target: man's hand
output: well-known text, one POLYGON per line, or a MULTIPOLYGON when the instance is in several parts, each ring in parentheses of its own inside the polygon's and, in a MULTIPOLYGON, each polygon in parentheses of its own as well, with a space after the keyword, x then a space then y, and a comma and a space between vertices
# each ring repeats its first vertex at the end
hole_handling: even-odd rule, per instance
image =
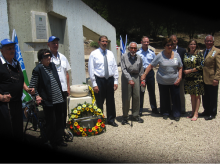
POLYGON ((182 71, 185 73, 183 74, 188 74, 192 72, 191 68, 190 70, 186 70, 182 71))
POLYGON ((142 75, 140 80, 142 81, 146 79, 146 74, 144 74, 142 75))
POLYGON ((38 95, 37 97, 36 95, 36 101, 37 105, 39 105, 43 99, 38 95))
POLYGON ((213 86, 217 86, 219 82, 219 81, 214 79, 213 82, 213 86))
POLYGON ((10 102, 11 97, 12 98, 10 94, 6 94, 1 96, 1 101, 4 102, 10 102))
POLYGON ((118 87, 118 85, 116 84, 114 84, 114 91, 116 91, 118 87))
POLYGON ((135 84, 133 80, 130 80, 129 83, 132 87, 134 87, 134 83, 135 84))
POLYGON ((174 84, 174 85, 178 86, 180 83, 181 79, 179 77, 174 84))
POLYGON ((96 87, 93 87, 94 92, 97 93, 99 92, 99 90, 98 86, 94 86, 96 87))
POLYGON ((69 86, 67 90, 68 96, 70 95, 70 88, 69 86))

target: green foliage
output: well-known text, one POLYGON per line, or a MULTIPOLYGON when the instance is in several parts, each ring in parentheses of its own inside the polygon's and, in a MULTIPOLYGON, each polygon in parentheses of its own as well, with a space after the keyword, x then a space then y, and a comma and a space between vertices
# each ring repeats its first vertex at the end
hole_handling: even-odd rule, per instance
POLYGON ((98 48, 99 46, 98 42, 93 41, 93 42, 90 43, 90 46, 93 47, 98 48))

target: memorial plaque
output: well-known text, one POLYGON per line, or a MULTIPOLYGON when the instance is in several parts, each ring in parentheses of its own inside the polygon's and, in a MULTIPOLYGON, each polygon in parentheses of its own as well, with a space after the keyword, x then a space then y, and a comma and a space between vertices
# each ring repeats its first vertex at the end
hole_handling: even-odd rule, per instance
POLYGON ((36 34, 36 39, 47 39, 47 31, 46 20, 46 16, 42 15, 35 15, 36 34))

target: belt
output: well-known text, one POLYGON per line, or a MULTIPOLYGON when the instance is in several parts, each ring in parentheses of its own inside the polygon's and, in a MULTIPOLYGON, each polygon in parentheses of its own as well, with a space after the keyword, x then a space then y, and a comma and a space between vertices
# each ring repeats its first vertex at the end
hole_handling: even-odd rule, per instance
MULTIPOLYGON (((100 77, 96 75, 94 76, 97 78, 101 78, 102 79, 106 77, 100 77)), ((113 77, 114 76, 110 76, 108 79, 113 77)))
POLYGON ((128 73, 131 75, 139 75, 139 73, 128 73))

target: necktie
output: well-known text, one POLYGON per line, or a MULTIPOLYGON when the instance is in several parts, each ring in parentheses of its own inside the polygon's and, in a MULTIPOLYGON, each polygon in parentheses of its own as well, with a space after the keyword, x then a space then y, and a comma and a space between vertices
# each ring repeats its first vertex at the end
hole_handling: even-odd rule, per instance
POLYGON ((208 54, 209 50, 207 49, 205 53, 204 58, 205 59, 208 54))
POLYGON ((109 77, 108 67, 108 63, 107 58, 106 51, 103 51, 104 56, 103 54, 104 60, 104 66, 105 74, 105 78, 108 79, 109 77))

